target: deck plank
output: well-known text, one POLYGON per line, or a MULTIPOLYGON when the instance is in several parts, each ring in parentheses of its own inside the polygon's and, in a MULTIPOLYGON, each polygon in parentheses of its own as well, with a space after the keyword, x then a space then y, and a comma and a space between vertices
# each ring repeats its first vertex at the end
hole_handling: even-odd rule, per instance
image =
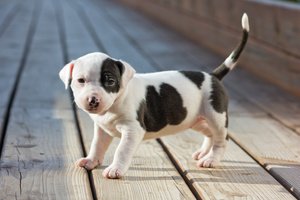
MULTIPOLYGON (((106 154, 103 166, 92 171, 93 178, 98 199, 141 199, 145 198, 150 199, 196 199, 170 161, 160 145, 154 140, 142 143, 134 157, 130 168, 125 177, 121 180, 110 180, 102 177, 102 172, 105 166, 108 166, 112 161, 115 150, 120 139, 115 139, 106 154), (113 188, 113 192, 108 192, 113 188)), ((82 15, 82 11, 72 5, 68 7, 64 5, 64 12, 66 28, 67 42, 67 46, 69 57, 75 58, 84 54, 88 51, 92 52, 98 50, 95 46, 96 42, 92 43, 92 39, 99 39, 105 49, 118 55, 124 57, 122 53, 129 45, 123 36, 119 34, 108 24, 103 22, 104 18, 94 13, 100 11, 90 8, 85 4, 89 10, 89 15, 93 19, 92 23, 93 27, 97 30, 97 38, 92 35, 88 35, 88 28, 79 20, 82 15), (119 41, 123 46, 112 44, 113 39, 119 41), (95 27, 98 24, 102 24, 100 28, 95 27), (75 43, 71 41, 79 41, 80 44, 75 43), (67 20, 72 18, 72 23, 67 20), (76 48, 78 44, 81 48, 76 48), (76 12, 79 12, 79 17, 76 12)), ((93 123, 89 116, 79 110, 78 113, 84 144, 87 151, 89 150, 93 135, 93 123)))
POLYGON ((299 186, 300 168, 299 149, 300 137, 276 121, 271 119, 266 115, 262 116, 252 115, 247 116, 241 115, 231 115, 230 132, 231 130, 230 136, 242 146, 251 155, 261 164, 267 168, 271 173, 275 177, 293 193, 298 197, 300 197, 300 184, 299 186))
POLYGON ((300 133, 297 128, 300 127, 300 104, 299 98, 294 96, 270 84, 264 82, 257 78, 253 76, 247 76, 244 71, 239 70, 234 77, 232 75, 232 80, 230 86, 241 93, 243 95, 250 101, 257 105, 263 110, 271 115, 275 119, 279 121, 288 127, 296 132, 300 135, 300 133), (239 82, 239 87, 236 86, 235 82, 239 82), (242 77, 248 77, 246 79, 242 77))
MULTIPOLYGON (((32 15, 27 13, 32 13, 32 7, 20 10, 10 24, 4 27, 2 25, 0 32, 2 33, 0 36, 0 57, 1 63, 0 70, 1 68, 0 79, 0 92, 1 96, 0 101, 0 139, 1 140, 5 121, 5 119, 7 116, 7 111, 10 100, 10 97, 14 88, 14 85, 16 80, 17 74, 20 69, 22 56, 25 50, 26 37, 29 33, 29 29, 32 18, 32 15), (20 37, 20 33, 22 33, 22 37, 20 37)), ((9 4, 10 5, 2 6, 8 9, 11 9, 12 4, 9 4)), ((24 2, 19 2, 20 6, 24 6, 24 2)), ((0 14, 4 16, 4 11, 0 14)), ((1 145, 2 141, 0 141, 1 145)))
POLYGON ((257 199, 294 199, 292 195, 286 190, 258 164, 235 144, 230 140, 227 147, 221 166, 215 169, 200 169, 196 167, 196 162, 191 159, 191 152, 192 152, 199 148, 202 141, 202 137, 200 137, 199 133, 189 131, 186 133, 178 134, 174 136, 161 138, 162 141, 174 158, 182 170, 201 196, 202 199, 232 199, 236 198, 257 199))
MULTIPOLYGON (((101 41, 102 45, 106 52, 113 54, 115 58, 119 59, 128 58, 126 61, 134 65, 134 66, 138 66, 139 72, 148 72, 154 69, 151 62, 147 60, 139 53, 139 49, 135 48, 129 48, 133 45, 131 40, 130 42, 121 32, 120 34, 119 30, 111 23, 109 23, 107 16, 101 15, 102 13, 95 10, 93 6, 98 6, 98 8, 102 8, 100 7, 97 1, 89 4, 90 8, 94 10, 94 12, 89 13, 88 16, 92 24, 97 35, 95 39, 101 41), (141 55, 139 56, 132 56, 134 55, 141 55), (106 30, 108 31, 103 31, 106 30)), ((83 4, 81 7, 84 8, 83 4)), ((88 9, 87 5, 85 8, 88 9)))
MULTIPOLYGON (((63 62, 56 21, 52 4, 48 1, 44 1, 43 8, 37 7, 41 16, 37 16, 38 23, 35 31, 31 32, 34 36, 32 43, 27 50, 29 52, 26 60, 25 69, 22 75, 11 113, 6 136, 0 170, 0 199, 91 199, 91 193, 87 175, 85 171, 74 167, 75 159, 82 155, 79 139, 76 134, 77 130, 74 121, 72 108, 70 107, 69 98, 63 88, 57 74, 63 62)), ((36 6, 41 4, 34 0, 36 6)), ((26 6, 31 7, 28 1, 26 6)))
POLYGON ((16 15, 18 13, 13 11, 18 11, 19 6, 21 5, 20 2, 12 1, 1 1, 0 4, 0 38, 3 33, 4 33, 6 29, 10 24, 16 15))
MULTIPOLYGON (((153 50, 153 53, 147 52, 150 58, 157 62, 158 65, 163 64, 160 68, 164 65, 169 66, 165 69, 182 69, 182 67, 193 69, 198 69, 202 65, 214 64, 215 65, 221 63, 221 59, 215 55, 208 55, 204 57, 202 54, 194 53, 194 56, 190 56, 189 53, 184 53, 181 48, 176 52, 172 46, 172 42, 167 42, 160 40, 161 36, 155 36, 155 32, 149 32, 145 37, 150 39, 145 40, 140 37, 135 37, 134 32, 139 32, 138 27, 141 22, 146 27, 147 22, 141 20, 141 16, 137 17, 134 13, 128 21, 123 13, 118 11, 114 12, 110 9, 111 16, 115 17, 117 21, 120 21, 119 25, 124 24, 123 28, 129 34, 133 34, 132 38, 135 38, 140 47, 145 47, 145 51, 147 51, 148 44, 152 46, 152 39, 156 39, 160 44, 160 49, 172 49, 171 51, 167 51, 167 54, 163 54, 159 57, 153 50), (139 18, 138 21, 134 19, 139 18), (165 47, 161 47, 161 46, 165 45, 165 47), (177 61, 180 63, 177 65, 177 61), (175 65, 172 63, 175 62, 175 65)), ((296 148, 295 144, 299 144, 299 139, 297 135, 281 124, 276 122, 269 114, 254 103, 247 100, 248 96, 242 99, 247 101, 241 105, 234 104, 233 107, 234 112, 242 113, 244 114, 250 111, 256 112, 254 113, 250 112, 251 119, 259 123, 259 119, 255 118, 260 115, 265 115, 269 121, 268 124, 274 129, 278 128, 286 134, 281 134, 279 139, 269 144, 280 145, 285 151, 281 154, 282 158, 287 157, 293 157, 293 159, 298 158, 299 153, 296 148), (290 146, 294 147, 291 155, 289 150, 290 146), (286 144, 282 145, 283 140, 286 144)), ((286 179, 286 182, 290 182, 295 190, 297 176, 294 176, 295 178, 289 174, 280 173, 280 170, 276 170, 275 176, 279 175, 283 177, 282 179, 286 179)), ((270 137, 270 135, 264 137, 263 132, 256 131, 253 132, 252 137, 261 139, 261 137, 266 139, 270 137), (254 136, 258 134, 260 136, 254 136)), ((260 151, 260 154, 256 154, 256 158, 266 151, 269 153, 274 153, 272 148, 266 149, 260 151)), ((298 163, 292 169, 292 174, 297 175, 298 173, 298 163)), ((239 121, 231 123, 233 126, 237 126, 242 123, 246 124, 246 122, 239 121)), ((238 98, 234 101, 238 102, 242 102, 239 93, 234 96, 238 98)), ((151 26, 151 21, 147 30, 152 30, 155 26, 151 26)), ((240 76, 240 72, 237 76, 241 79, 249 74, 244 74, 244 76, 240 76)), ((233 86, 229 86, 230 93, 233 93, 233 86)), ((243 132, 238 132, 238 138, 242 137, 243 132)), ((250 145, 248 149, 256 149, 257 147, 250 145)), ((248 145, 245 139, 242 144, 248 145)), ((287 162, 282 162, 282 167, 287 162)), ((172 41, 174 42, 176 47, 176 39, 172 41)), ((263 148, 263 142, 259 145, 263 148)), ((259 162, 263 165, 267 163, 259 162)), ((203 52, 205 56, 208 53, 203 52)), ((207 67, 202 68, 207 70, 207 67)), ((237 83, 235 81, 231 84, 237 83)), ((248 129, 253 127, 251 125, 248 129)), ((282 170, 283 172, 288 170, 282 170)), ((191 45, 192 49, 193 45, 191 45)))

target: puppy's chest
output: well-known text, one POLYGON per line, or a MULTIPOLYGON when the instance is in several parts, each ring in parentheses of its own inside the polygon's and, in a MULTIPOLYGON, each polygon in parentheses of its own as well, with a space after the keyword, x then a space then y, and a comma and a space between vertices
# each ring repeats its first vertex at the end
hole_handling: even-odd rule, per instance
POLYGON ((121 137, 121 133, 116 129, 116 125, 119 117, 115 115, 111 114, 107 114, 103 116, 94 116, 92 117, 93 121, 107 133, 112 136, 115 137, 121 137))

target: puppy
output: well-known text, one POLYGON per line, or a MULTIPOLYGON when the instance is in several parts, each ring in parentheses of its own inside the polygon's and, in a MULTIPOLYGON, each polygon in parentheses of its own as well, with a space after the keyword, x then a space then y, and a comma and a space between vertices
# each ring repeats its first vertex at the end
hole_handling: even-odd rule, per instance
POLYGON ((197 167, 214 167, 221 161, 226 145, 228 121, 228 99, 225 91, 220 81, 229 71, 233 69, 247 41, 249 29, 248 17, 245 13, 242 18, 243 36, 241 42, 225 61, 211 73, 187 71, 167 71, 154 73, 136 74, 134 69, 126 62, 114 59, 103 53, 92 53, 81 57, 65 65, 59 74, 66 87, 71 86, 77 106, 88 113, 94 122, 94 136, 88 156, 77 161, 77 165, 90 170, 101 164, 105 153, 114 136, 121 138, 120 142, 116 150, 112 164, 103 171, 103 176, 109 178, 120 178, 125 174, 129 167, 134 154, 142 140, 154 138, 177 133, 188 129, 192 129, 203 133, 205 137, 202 147, 191 156, 197 160, 197 167))

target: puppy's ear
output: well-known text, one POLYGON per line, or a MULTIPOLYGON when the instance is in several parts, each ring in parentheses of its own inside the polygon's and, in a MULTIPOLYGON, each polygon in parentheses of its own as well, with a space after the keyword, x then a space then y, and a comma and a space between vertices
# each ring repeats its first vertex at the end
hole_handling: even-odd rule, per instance
POLYGON ((122 87, 126 87, 126 86, 128 83, 133 77, 136 72, 134 68, 131 65, 124 61, 120 60, 118 61, 123 65, 118 65, 119 69, 120 69, 122 76, 122 87))
POLYGON ((67 91, 69 84, 70 86, 70 83, 72 79, 72 74, 74 66, 73 60, 72 62, 71 62, 67 64, 60 70, 59 74, 60 78, 63 82, 65 84, 65 88, 67 91))

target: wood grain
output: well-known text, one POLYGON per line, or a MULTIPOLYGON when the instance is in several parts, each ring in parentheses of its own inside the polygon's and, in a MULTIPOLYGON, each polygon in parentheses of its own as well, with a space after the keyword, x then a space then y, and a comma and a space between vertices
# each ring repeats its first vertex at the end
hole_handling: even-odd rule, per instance
MULTIPOLYGON (((37 16, 38 22, 32 43, 27 50, 29 51, 24 71, 22 75, 11 113, 7 131, 0 171, 0 199, 91 199, 91 193, 87 174, 84 170, 76 168, 74 164, 75 159, 82 155, 82 153, 70 103, 68 95, 64 90, 63 84, 60 81, 57 74, 62 64, 62 56, 56 21, 52 5, 50 1, 44 1, 43 8, 39 7, 41 16, 37 16)), ((26 4, 30 8, 32 4, 26 4)))
MULTIPOLYGON (((0 57, 1 63, 0 67, 1 71, 0 76, 0 92, 1 96, 0 101, 0 138, 2 138, 4 123, 6 116, 11 94, 16 80, 16 76, 20 68, 22 55, 25 50, 26 35, 29 34, 29 23, 30 25, 32 15, 31 15, 33 6, 29 8, 23 9, 17 13, 14 19, 10 21, 10 23, 3 26, 4 22, 3 22, 1 27, 0 44, 0 57), (22 34, 22 37, 19 35, 22 34)), ((8 17, 4 15, 9 12, 14 3, 2 2, 1 8, 3 12, 1 12, 2 18, 8 17)), ((24 6, 24 2, 19 2, 20 6, 24 6)))
POLYGON ((274 120, 269 119, 268 115, 262 116, 250 116, 233 115, 231 117, 230 130, 231 132, 230 136, 261 164, 267 168, 280 182, 284 184, 298 197, 300 197, 299 177, 300 171, 299 147, 300 137, 274 120))
POLYGON ((250 101, 257 105, 261 109, 268 113, 273 117, 291 129, 295 131, 299 134, 300 133, 297 129, 300 125, 300 102, 298 97, 293 96, 286 92, 278 88, 273 85, 265 83, 256 77, 247 75, 244 71, 240 70, 236 70, 231 76, 231 80, 226 82, 228 86, 229 86, 238 92, 250 101), (239 86, 235 85, 238 81, 239 86), (246 76, 248 78, 242 78, 246 76))
POLYGON ((189 180, 201 196, 202 199, 232 199, 236 198, 257 199, 293 199, 293 196, 287 191, 270 175, 258 164, 235 144, 231 141, 229 141, 224 158, 220 167, 213 169, 200 169, 196 167, 196 162, 192 160, 191 153, 198 149, 202 143, 202 138, 199 133, 188 131, 189 132, 179 134, 172 136, 164 137, 161 139, 174 158, 181 169, 186 175, 189 180))
POLYGON ((10 24, 14 18, 16 14, 17 13, 13 11, 19 10, 18 9, 18 7, 22 4, 20 4, 15 1, 9 1, 11 2, 5 1, 1 1, 0 4, 0 37, 5 32, 6 28, 8 28, 10 24))

